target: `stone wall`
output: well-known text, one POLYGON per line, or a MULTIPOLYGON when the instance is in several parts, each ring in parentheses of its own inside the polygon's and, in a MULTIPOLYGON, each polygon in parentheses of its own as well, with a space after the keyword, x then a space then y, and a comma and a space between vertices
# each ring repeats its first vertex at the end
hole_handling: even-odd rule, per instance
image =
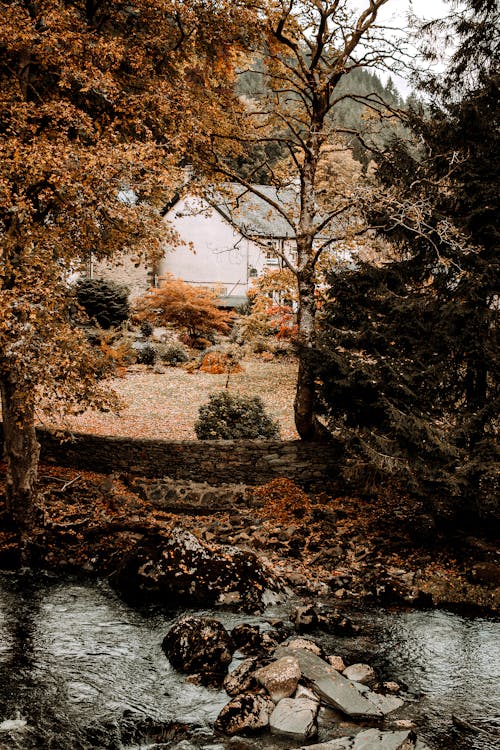
POLYGON ((50 431, 39 430, 38 434, 41 445, 41 461, 48 463, 53 463, 78 469, 107 473, 115 472, 155 478, 167 477, 184 481, 205 482, 212 485, 218 485, 226 483, 258 485, 277 477, 287 477, 304 487, 321 486, 324 481, 336 478, 337 453, 334 445, 326 444, 322 445, 303 443, 299 441, 288 442, 251 440, 229 441, 182 441, 172 442, 79 434, 74 434, 71 440, 62 441, 50 431))

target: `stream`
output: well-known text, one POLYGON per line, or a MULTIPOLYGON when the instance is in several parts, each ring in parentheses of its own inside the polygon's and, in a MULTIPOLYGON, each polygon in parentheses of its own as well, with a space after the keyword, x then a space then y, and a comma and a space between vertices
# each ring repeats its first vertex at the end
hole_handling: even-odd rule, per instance
MULTIPOLYGON (((262 736, 256 739, 229 740, 214 736, 210 728, 223 705, 229 700, 224 691, 192 684, 171 668, 161 649, 162 638, 180 613, 151 607, 139 609, 129 607, 103 582, 0 574, 0 722, 18 719, 25 726, 16 731, 0 730, 0 750, 81 750, 92 748, 143 750, 170 746, 168 736, 158 739, 159 728, 173 721, 197 727, 179 748, 203 748, 207 750, 268 750, 293 747, 301 743, 262 736), (149 740, 133 738, 137 722, 151 729, 149 740), (122 727, 131 725, 128 740, 122 727)), ((327 651, 355 660, 366 660, 379 670, 384 679, 394 679, 404 685, 409 703, 403 715, 417 722, 419 736, 434 750, 492 750, 500 747, 500 622, 486 618, 470 618, 443 611, 392 611, 367 608, 348 614, 361 625, 361 634, 355 637, 319 636, 327 651), (478 732, 462 731, 452 725, 452 714, 477 726, 478 732)), ((272 607, 262 616, 248 616, 225 611, 195 612, 218 617, 228 629, 243 622, 264 624, 266 618, 279 617, 288 620, 290 604, 272 607)))

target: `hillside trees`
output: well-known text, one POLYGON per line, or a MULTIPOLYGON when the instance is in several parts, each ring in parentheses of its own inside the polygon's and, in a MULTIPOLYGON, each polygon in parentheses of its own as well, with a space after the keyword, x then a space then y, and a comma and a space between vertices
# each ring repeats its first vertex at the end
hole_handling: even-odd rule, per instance
POLYGON ((13 520, 19 528, 26 552, 34 517, 38 452, 34 426, 36 410, 54 400, 76 410, 86 403, 110 407, 110 397, 94 383, 95 363, 82 338, 72 327, 67 312, 67 279, 91 251, 98 260, 118 252, 153 253, 159 249, 164 225, 152 207, 156 191, 168 189, 171 169, 202 137, 212 117, 224 124, 223 104, 232 96, 231 69, 240 40, 249 38, 244 7, 239 3, 213 2, 209 0, 138 2, 35 0, 1 0, 0 5, 0 87, 2 103, 0 118, 0 379, 4 433, 4 453, 7 465, 7 505, 13 520), (138 199, 133 205, 117 198, 124 189, 132 190, 138 199))
POLYGON ((335 111, 351 99, 361 105, 378 122, 391 114, 377 92, 362 94, 349 91, 349 77, 361 68, 382 66, 395 60, 396 48, 377 23, 377 13, 388 0, 367 0, 362 10, 354 11, 346 0, 331 3, 324 0, 273 0, 262 13, 261 21, 265 40, 257 52, 264 55, 264 69, 258 65, 255 72, 263 77, 262 91, 246 99, 240 114, 237 134, 215 130, 212 136, 211 148, 202 153, 207 164, 222 176, 237 182, 266 202, 287 220, 293 229, 297 253, 287 253, 276 249, 283 263, 296 276, 298 291, 298 327, 301 352, 295 402, 295 419, 298 432, 303 440, 314 440, 328 435, 317 417, 314 375, 306 355, 314 345, 316 326, 316 267, 321 254, 343 240, 350 241, 366 230, 358 211, 363 192, 362 187, 351 185, 347 190, 342 179, 336 191, 331 178, 328 204, 318 201, 322 177, 320 166, 329 146, 337 146, 345 137, 362 136, 363 126, 359 122, 359 129, 347 127, 336 121, 335 111), (285 162, 265 164, 270 175, 268 180, 280 190, 295 188, 296 200, 290 203, 271 200, 253 181, 253 174, 258 174, 264 164, 256 164, 254 173, 240 172, 221 150, 228 140, 242 151, 260 146, 265 160, 271 145, 287 156, 285 162))
POLYGON ((468 507, 485 514, 493 510, 495 464, 497 460, 495 438, 498 427, 498 304, 500 283, 496 202, 499 174, 498 73, 498 10, 488 0, 468 3, 469 11, 450 17, 447 22, 461 44, 456 48, 447 75, 424 80, 425 89, 432 95, 427 112, 412 111, 408 121, 414 135, 413 143, 396 142, 379 163, 378 175, 383 187, 375 220, 398 247, 400 258, 384 265, 364 264, 354 273, 336 274, 331 280, 331 299, 326 310, 317 374, 331 424, 351 445, 354 471, 396 476, 407 487, 427 498, 453 498, 453 511, 468 507), (457 85, 464 94, 457 98, 457 85))

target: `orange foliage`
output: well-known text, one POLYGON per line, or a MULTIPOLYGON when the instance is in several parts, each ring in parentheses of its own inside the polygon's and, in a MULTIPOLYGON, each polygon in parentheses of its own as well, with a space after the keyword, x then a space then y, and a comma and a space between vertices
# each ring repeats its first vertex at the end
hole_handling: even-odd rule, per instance
POLYGON ((291 480, 286 478, 277 478, 253 490, 253 498, 261 507, 259 513, 262 517, 285 523, 299 519, 305 522, 311 517, 311 504, 309 496, 291 480))
POLYGON ((157 288, 152 288, 141 298, 136 302, 136 316, 139 321, 147 320, 156 325, 172 325, 177 328, 185 331, 192 337, 198 337, 218 331, 224 333, 228 332, 232 313, 219 309, 216 304, 216 295, 208 290, 193 286, 168 274, 161 287, 157 288))
POLYGON ((243 369, 239 363, 232 357, 230 353, 213 351, 215 352, 208 352, 204 357, 199 369, 204 372, 212 374, 226 374, 243 372, 243 369))

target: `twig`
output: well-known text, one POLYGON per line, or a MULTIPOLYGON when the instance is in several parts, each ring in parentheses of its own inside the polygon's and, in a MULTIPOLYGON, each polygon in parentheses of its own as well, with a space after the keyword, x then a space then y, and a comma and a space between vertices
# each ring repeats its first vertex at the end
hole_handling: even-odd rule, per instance
POLYGON ((69 487, 80 479, 81 479, 81 475, 77 475, 76 477, 71 480, 67 481, 60 489, 56 489, 55 492, 62 493, 69 487))

